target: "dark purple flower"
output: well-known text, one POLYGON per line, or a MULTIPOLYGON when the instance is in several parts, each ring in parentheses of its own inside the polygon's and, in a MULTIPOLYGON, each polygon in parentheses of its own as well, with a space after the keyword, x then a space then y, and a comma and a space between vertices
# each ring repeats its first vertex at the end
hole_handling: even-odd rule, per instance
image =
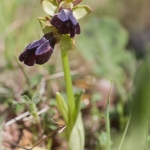
POLYGON ((36 64, 41 64, 39 65, 43 64, 48 61, 50 57, 53 52, 54 46, 56 42, 56 38, 54 37, 53 32, 52 34, 51 32, 46 34, 39 40, 37 40, 32 42, 25 48, 24 52, 21 53, 19 57, 19 60, 25 64, 29 66, 33 66, 36 62, 36 64))
POLYGON ((80 26, 78 22, 74 16, 73 15, 72 11, 69 9, 60 9, 60 11, 56 14, 55 14, 51 20, 51 24, 57 28, 61 34, 70 34, 70 36, 72 39, 75 35, 76 34, 80 34, 80 26))

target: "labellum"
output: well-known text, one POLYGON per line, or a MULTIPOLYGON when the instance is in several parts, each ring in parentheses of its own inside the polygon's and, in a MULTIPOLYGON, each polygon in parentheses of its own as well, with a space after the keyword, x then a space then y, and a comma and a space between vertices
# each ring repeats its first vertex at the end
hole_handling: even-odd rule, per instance
POLYGON ((60 11, 56 14, 55 14, 51 20, 51 24, 58 29, 61 34, 70 34, 70 37, 73 38, 74 38, 75 34, 80 34, 81 30, 80 32, 80 26, 78 22, 74 16, 71 9, 60 9, 60 11))
POLYGON ((39 40, 37 40, 32 42, 25 48, 24 52, 21 53, 19 57, 19 60, 25 64, 29 66, 33 66, 35 63, 41 65, 45 63, 49 60, 51 55, 53 52, 54 47, 56 42, 56 38, 54 36, 52 32, 46 34, 39 40))

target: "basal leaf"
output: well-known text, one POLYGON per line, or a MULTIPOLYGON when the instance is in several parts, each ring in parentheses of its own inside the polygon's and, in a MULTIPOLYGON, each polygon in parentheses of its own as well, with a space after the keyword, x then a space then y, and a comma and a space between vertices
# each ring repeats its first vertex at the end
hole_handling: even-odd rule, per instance
POLYGON ((68 109, 67 105, 65 101, 59 92, 57 92, 56 95, 56 100, 58 108, 62 115, 66 123, 68 122, 68 109))
POLYGON ((149 110, 150 102, 150 76, 149 78, 150 72, 149 67, 150 63, 147 61, 145 62, 143 62, 137 71, 135 75, 135 79, 133 85, 134 88, 132 98, 132 113, 131 117, 130 124, 128 131, 130 134, 125 138, 129 140, 126 141, 126 146, 124 143, 122 150, 143 150, 145 149, 145 145, 146 139, 145 133, 148 133, 148 127, 147 130, 145 128, 146 124, 148 126, 148 121, 150 114, 150 108, 149 110))
POLYGON ((81 93, 75 94, 74 98, 75 97, 76 111, 75 110, 76 115, 75 122, 79 114, 80 110, 81 101, 81 97, 83 93, 83 91, 79 92, 81 93))
POLYGON ((75 124, 72 130, 69 141, 69 149, 74 150, 83 150, 84 148, 84 143, 85 139, 84 134, 84 129, 82 119, 81 113, 79 113, 75 124))

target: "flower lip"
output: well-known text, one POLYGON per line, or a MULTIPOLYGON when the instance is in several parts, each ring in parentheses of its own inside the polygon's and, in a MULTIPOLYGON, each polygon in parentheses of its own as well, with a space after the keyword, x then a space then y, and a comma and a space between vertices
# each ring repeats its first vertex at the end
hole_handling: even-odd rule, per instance
POLYGON ((41 64, 39 65, 43 64, 48 61, 50 57, 53 52, 54 46, 56 42, 56 38, 54 37, 53 32, 52 34, 51 32, 46 34, 39 40, 37 40, 32 42, 25 48, 24 52, 21 53, 19 57, 19 60, 25 64, 29 66, 33 66, 36 62, 36 64, 41 64))
POLYGON ((70 37, 73 38, 74 38, 75 34, 80 34, 81 30, 80 32, 80 26, 78 22, 74 16, 71 10, 72 9, 60 9, 60 11, 56 14, 55 14, 51 20, 51 24, 57 28, 61 34, 70 34, 70 37))

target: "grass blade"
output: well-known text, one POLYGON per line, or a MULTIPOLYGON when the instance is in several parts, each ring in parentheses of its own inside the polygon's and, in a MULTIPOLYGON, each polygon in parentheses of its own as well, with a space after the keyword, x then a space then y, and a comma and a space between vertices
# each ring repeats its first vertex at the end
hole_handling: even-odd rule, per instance
POLYGON ((123 144, 125 138, 129 125, 131 117, 131 113, 129 117, 129 118, 124 131, 120 144, 118 150, 121 150, 121 148, 123 144))
POLYGON ((112 86, 112 82, 111 81, 110 89, 107 102, 106 107, 105 113, 106 125, 107 141, 107 150, 111 150, 111 139, 110 128, 110 124, 109 113, 109 109, 110 99, 112 86))

